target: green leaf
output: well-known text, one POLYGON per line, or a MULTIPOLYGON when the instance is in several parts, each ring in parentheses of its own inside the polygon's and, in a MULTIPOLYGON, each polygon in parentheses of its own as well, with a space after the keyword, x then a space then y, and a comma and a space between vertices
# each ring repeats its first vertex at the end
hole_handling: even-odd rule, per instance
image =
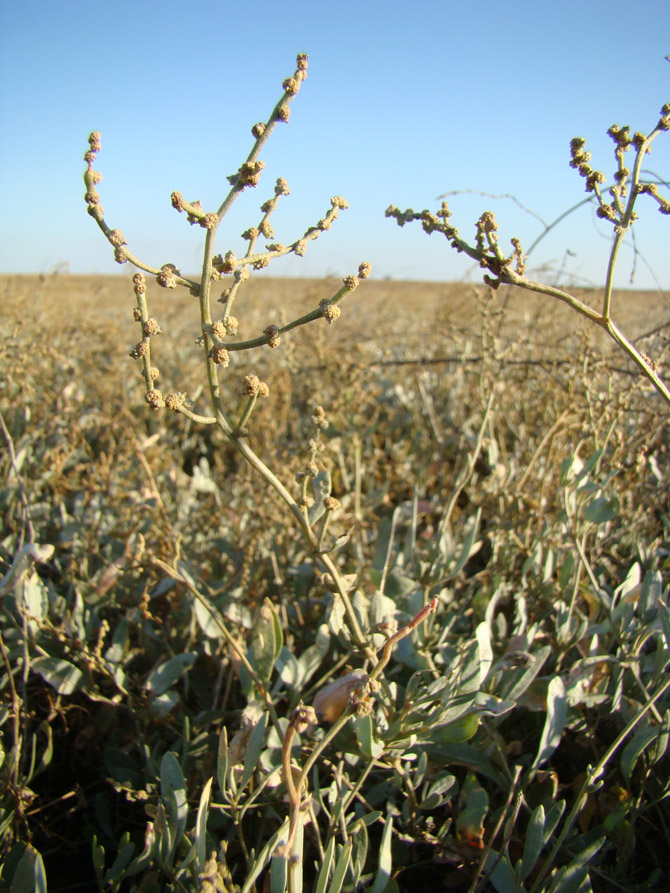
POLYGON ((340 893, 346 874, 350 864, 353 842, 350 838, 346 845, 342 847, 333 873, 333 877, 328 888, 328 893, 340 893))
POLYGON ((226 792, 227 782, 228 760, 228 743, 227 730, 224 724, 221 730, 218 743, 217 762, 217 782, 220 793, 225 801, 227 798, 226 792))
POLYGON ((203 873, 207 859, 207 824, 209 801, 213 780, 211 776, 203 788, 200 799, 197 815, 195 830, 196 862, 197 870, 198 874, 203 873))
POLYGON ((557 826, 563 814, 566 805, 564 800, 558 800, 550 809, 546 816, 542 842, 543 846, 545 846, 557 826))
POLYGON ((620 763, 622 773, 629 784, 632 773, 639 758, 646 748, 656 740, 661 735, 663 727, 657 727, 638 730, 633 736, 624 749, 621 755, 620 763))
POLYGON ((549 759, 560 743, 567 716, 567 701, 564 684, 560 676, 556 676, 551 679, 548 687, 546 703, 546 719, 537 753, 532 768, 536 769, 549 759))
POLYGON ((351 882, 354 889, 356 888, 364 868, 368 850, 369 841, 366 822, 359 820, 351 837, 353 844, 352 858, 351 862, 352 872, 352 878, 351 882))
POLYGON ((277 613, 271 601, 266 598, 261 607, 258 620, 254 630, 250 651, 250 660, 255 671, 262 681, 269 682, 275 664, 281 652, 283 645, 283 634, 277 613))
POLYGON ((59 658, 45 656, 36 658, 31 661, 31 669, 36 672, 61 695, 70 695, 83 687, 83 676, 80 670, 74 664, 59 658))
POLYGON ((268 715, 265 711, 258 722, 254 727, 249 739, 244 756, 244 769, 237 790, 242 791, 251 778, 258 764, 263 747, 268 719, 268 715))
POLYGON ((114 881, 123 877, 126 869, 129 865, 135 852, 134 842, 130 841, 128 832, 125 832, 121 837, 116 857, 105 875, 104 880, 105 886, 114 881))
POLYGON ((614 520, 620 514, 620 503, 617 497, 608 498, 603 495, 592 500, 584 506, 583 513, 583 519, 592 523, 600 524, 614 520))
POLYGON ((518 701, 528 688, 541 670, 552 651, 551 645, 545 645, 532 655, 529 663, 524 669, 518 670, 512 669, 506 670, 501 681, 500 689, 497 693, 503 700, 518 701))
POLYGON ((466 536, 462 544, 461 551, 457 560, 454 566, 449 568, 449 578, 456 577, 467 563, 471 555, 475 540, 479 530, 481 515, 481 508, 478 508, 474 517, 468 519, 466 536))
POLYGON ((19 860, 11 877, 10 893, 47 893, 47 881, 45 869, 41 855, 31 844, 27 844, 23 853, 19 860))
POLYGON ((288 817, 275 834, 270 838, 254 861, 242 887, 240 893, 249 893, 256 880, 269 861, 281 839, 287 840, 290 819, 288 817))
POLYGON ((504 853, 500 854, 493 849, 489 854, 485 864, 493 867, 488 879, 493 885, 497 893, 522 893, 524 888, 519 886, 509 861, 508 856, 504 853))
POLYGON ((186 827, 188 807, 184 776, 179 762, 172 751, 167 751, 161 761, 160 772, 161 796, 167 812, 171 842, 170 851, 173 852, 181 839, 186 827))
POLYGON ((299 688, 303 687, 316 671, 329 651, 331 638, 327 624, 321 624, 317 631, 314 643, 304 650, 297 660, 297 668, 295 686, 299 688))
POLYGON ((195 661, 196 657, 195 653, 188 652, 176 655, 151 671, 145 683, 145 687, 155 699, 164 693, 185 673, 189 670, 195 661))
POLYGON ((335 850, 335 838, 331 837, 330 841, 326 849, 323 862, 321 866, 314 891, 314 893, 325 893, 335 850))
POLYGON ((353 723, 356 735, 362 754, 368 759, 377 759, 384 752, 384 743, 380 741, 375 737, 373 724, 371 715, 355 717, 353 723))
POLYGON ((370 889, 369 893, 383 893, 387 888, 391 873, 392 867, 392 853, 391 848, 392 840, 393 818, 389 815, 384 826, 379 850, 378 867, 372 887, 370 889))
POLYGON ((533 812, 530 819, 526 833, 524 849, 519 871, 519 878, 522 882, 529 875, 536 863, 544 844, 545 816, 545 812, 543 806, 539 805, 533 812))
POLYGON ((332 486, 330 473, 326 470, 321 470, 312 481, 312 486, 314 501, 308 512, 310 526, 312 526, 321 518, 325 511, 324 500, 331 495, 331 490, 332 486))
POLYGON ((592 889, 588 879, 588 865, 604 844, 606 838, 602 837, 589 844, 570 862, 568 866, 560 869, 555 878, 550 888, 550 893, 579 893, 592 889), (586 881, 588 886, 584 886, 586 881))
POLYGON ((473 773, 468 773, 462 787, 460 797, 463 806, 457 818, 456 827, 458 838, 471 846, 478 848, 483 847, 484 831, 484 823, 489 807, 488 795, 473 773))

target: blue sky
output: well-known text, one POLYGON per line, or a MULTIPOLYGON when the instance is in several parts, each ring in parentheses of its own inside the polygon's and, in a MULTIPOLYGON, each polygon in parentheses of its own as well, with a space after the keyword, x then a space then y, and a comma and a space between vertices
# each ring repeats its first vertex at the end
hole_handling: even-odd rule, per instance
MULTIPOLYGON (((90 130, 102 131, 103 149, 96 166, 105 176, 100 188, 107 222, 123 230, 133 252, 155 266, 172 261, 184 271, 198 270, 202 232, 169 207, 172 189, 215 210, 227 190, 225 176, 235 171, 252 146, 251 125, 267 118, 300 51, 310 54, 308 78, 292 106, 291 124, 278 128, 261 155, 267 166, 258 189, 246 191, 220 230, 217 249, 243 251, 239 233, 255 223, 278 175, 287 178, 291 191, 273 218, 277 239, 288 244, 326 212, 331 195, 342 194, 351 204, 332 230, 310 246, 305 257, 277 260, 269 271, 276 275, 346 274, 368 259, 377 278, 451 280, 479 274, 437 234, 427 238, 416 224, 401 229, 383 216, 386 206, 436 208, 439 194, 458 189, 510 195, 549 222, 585 197, 582 180, 569 166, 569 139, 584 135, 598 168, 612 175, 612 144, 604 132, 614 122, 647 132, 657 121, 661 106, 670 96, 670 6, 669 0, 528 2, 405 0, 233 4, 209 0, 96 3, 24 1, 4 4, 0 19, 0 191, 4 211, 0 224, 0 272, 47 272, 66 265, 73 272, 129 272, 113 262, 110 247, 85 212, 82 157, 90 130)), ((543 241, 530 263, 556 271, 563 264, 573 282, 602 283, 610 236, 588 207, 572 215, 543 241)), ((468 194, 452 198, 453 222, 469 237, 482 210, 495 210, 504 240, 517 235, 527 247, 541 231, 541 224, 509 201, 468 194)), ((663 288, 670 288, 670 221, 644 196, 637 245, 663 288)), ((657 138, 648 167, 670 179, 670 134, 657 138)), ((639 260, 635 285, 653 288, 654 278, 639 260)), ((622 255, 618 284, 628 284, 632 254, 622 255)))

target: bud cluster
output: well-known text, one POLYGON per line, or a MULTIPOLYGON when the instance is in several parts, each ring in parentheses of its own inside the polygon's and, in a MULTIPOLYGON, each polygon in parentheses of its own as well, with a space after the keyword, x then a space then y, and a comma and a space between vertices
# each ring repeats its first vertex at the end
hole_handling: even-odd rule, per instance
POLYGON ((599 171, 593 169, 589 163, 591 159, 591 153, 585 150, 586 141, 580 137, 571 139, 570 146, 571 157, 570 166, 578 170, 579 174, 586 180, 586 192, 598 192, 598 186, 605 182, 605 176, 599 171))

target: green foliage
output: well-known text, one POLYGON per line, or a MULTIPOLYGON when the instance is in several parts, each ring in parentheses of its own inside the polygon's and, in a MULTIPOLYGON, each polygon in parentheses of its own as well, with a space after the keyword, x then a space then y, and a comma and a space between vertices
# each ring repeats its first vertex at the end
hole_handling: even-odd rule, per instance
MULTIPOLYGON (((367 266, 306 315, 289 297, 242 303, 249 272, 290 251, 299 254, 326 226, 323 221, 286 246, 257 249, 284 186, 279 183, 243 256, 213 254, 213 236, 228 207, 260 176, 257 154, 300 86, 307 58, 301 58, 265 128, 254 127, 255 147, 214 217, 173 193, 173 205, 208 232, 202 279, 190 281, 169 264, 156 269, 136 258, 103 219, 92 165, 101 143, 93 134, 86 178, 90 212, 119 254, 158 280, 133 280, 142 339, 131 352, 140 364, 150 409, 137 406, 136 386, 116 357, 124 334, 115 320, 91 333, 61 317, 45 342, 38 317, 26 320, 20 295, 1 323, 11 349, 2 355, 3 517, 0 622, 0 891, 85 885, 103 890, 393 892, 447 883, 453 889, 567 893, 572 890, 654 889, 668 870, 668 745, 670 741, 669 454, 667 415, 644 385, 582 337, 566 338, 563 319, 544 321, 527 341, 503 290, 472 292, 460 320, 382 294, 377 312, 368 305, 321 333, 367 266), (155 386, 156 336, 148 304, 162 308, 163 373, 176 390, 164 398, 155 386), (200 318, 187 322, 160 290, 184 284, 200 318), (222 320, 211 318, 211 289, 228 276, 222 320), (244 308, 245 342, 230 319, 233 298, 244 308), (189 324, 201 343, 195 360, 189 324)), ((648 349, 661 349, 660 328, 648 349)))

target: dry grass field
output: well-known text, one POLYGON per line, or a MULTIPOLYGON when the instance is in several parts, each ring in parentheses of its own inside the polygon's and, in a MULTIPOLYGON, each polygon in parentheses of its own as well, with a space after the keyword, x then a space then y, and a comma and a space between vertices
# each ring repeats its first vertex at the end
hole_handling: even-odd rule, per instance
MULTIPOLYGON (((242 405, 241 382, 252 371, 270 386, 249 423, 249 443, 292 492, 312 448, 314 406, 323 405, 328 419, 317 458, 340 505, 331 523, 332 537, 345 534, 333 556, 351 583, 360 624, 380 641, 372 620, 407 622, 435 598, 438 612, 398 645, 386 670, 385 698, 340 731, 308 776, 313 807, 304 835, 304 890, 332 890, 341 864, 343 889, 484 891, 661 890, 670 870, 670 814, 667 809, 669 720, 670 442, 667 407, 615 346, 561 303, 517 290, 369 279, 347 298, 335 325, 320 321, 284 334, 278 349, 234 354, 222 380, 230 405, 242 405)), ((43 863, 52 890, 276 890, 283 884, 274 851, 288 811, 283 785, 272 781, 292 710, 345 670, 364 663, 339 616, 318 558, 302 545, 290 518, 221 433, 166 410, 150 412, 138 363, 128 356, 137 339, 131 276, 1 276, 0 410, 3 414, 0 579, 27 542, 53 548, 22 580, 3 579, 0 729, 6 758, 0 771, 0 861, 43 863), (268 685, 270 713, 244 726, 263 699, 233 647, 198 606, 197 590, 268 685), (203 790, 214 775, 208 822, 197 817, 203 790)), ((195 412, 209 413, 196 298, 148 283, 148 306, 164 332, 151 342, 161 390, 187 393, 195 412)), ((235 307, 243 340, 312 309, 339 287, 336 280, 251 278, 235 307)), ((615 292, 612 316, 638 348, 665 365, 670 337, 670 305, 663 294, 615 292)), ((323 727, 304 733, 294 752, 300 766, 323 738, 323 727)), ((597 293, 577 294, 597 308, 597 293)))

